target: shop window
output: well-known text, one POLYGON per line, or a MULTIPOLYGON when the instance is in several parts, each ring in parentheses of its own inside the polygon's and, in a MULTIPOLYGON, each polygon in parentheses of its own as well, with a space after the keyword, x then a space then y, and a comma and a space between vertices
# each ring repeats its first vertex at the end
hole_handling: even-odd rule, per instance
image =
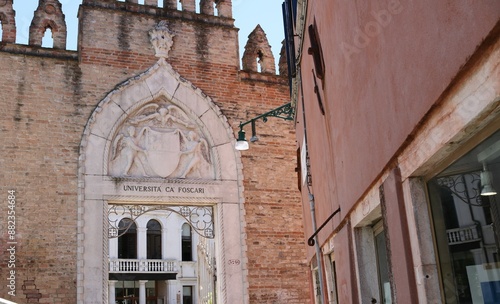
POLYGON ((125 233, 118 238, 118 257, 122 259, 137 259, 137 228, 135 222, 129 219, 122 219, 119 224, 118 229, 119 227, 119 235, 126 231, 125 233))
POLYGON ((161 237, 161 226, 159 222, 155 220, 150 220, 147 224, 147 259, 161 259, 162 257, 161 246, 162 248, 161 237))
POLYGON ((445 303, 500 303, 500 262, 498 257, 500 229, 500 218, 498 196, 495 190, 500 188, 500 131, 488 138, 428 182, 428 188, 440 269, 440 277, 445 303))
POLYGON ((191 228, 189 224, 185 223, 182 227, 182 261, 192 261, 192 235, 191 228))

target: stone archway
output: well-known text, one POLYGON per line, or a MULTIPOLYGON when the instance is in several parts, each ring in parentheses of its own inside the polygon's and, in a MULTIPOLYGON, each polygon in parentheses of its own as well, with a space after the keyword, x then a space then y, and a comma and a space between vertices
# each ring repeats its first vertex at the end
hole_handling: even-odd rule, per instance
POLYGON ((108 234, 112 232, 108 219, 108 204, 124 204, 147 208, 154 206, 169 208, 212 208, 213 234, 216 246, 218 303, 248 303, 247 280, 245 276, 246 258, 244 239, 244 224, 242 177, 240 156, 234 149, 233 131, 217 106, 209 98, 174 71, 163 57, 156 64, 144 73, 129 80, 111 92, 99 103, 88 122, 82 138, 79 169, 78 224, 78 303, 107 303, 108 263, 108 234))

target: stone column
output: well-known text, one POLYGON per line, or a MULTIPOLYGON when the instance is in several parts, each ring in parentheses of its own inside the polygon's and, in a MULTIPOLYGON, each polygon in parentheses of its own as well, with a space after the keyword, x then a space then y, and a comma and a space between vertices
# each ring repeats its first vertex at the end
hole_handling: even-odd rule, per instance
POLYGON ((114 304, 116 303, 115 294, 115 285, 117 281, 115 280, 110 280, 108 281, 109 293, 108 291, 109 304, 114 304))
POLYGON ((146 304, 146 285, 145 287, 146 282, 149 282, 146 280, 139 280, 139 304, 146 304))
POLYGON ((112 259, 117 259, 118 257, 118 238, 114 237, 109 239, 109 249, 108 247, 109 254, 109 258, 112 259))
POLYGON ((138 244, 137 253, 137 258, 140 259, 146 259, 147 257, 147 228, 143 227, 138 227, 137 230, 137 240, 138 244))
POLYGON ((162 259, 165 260, 167 256, 167 234, 168 230, 167 228, 163 228, 162 230, 161 239, 162 249, 161 247, 162 255, 162 259))

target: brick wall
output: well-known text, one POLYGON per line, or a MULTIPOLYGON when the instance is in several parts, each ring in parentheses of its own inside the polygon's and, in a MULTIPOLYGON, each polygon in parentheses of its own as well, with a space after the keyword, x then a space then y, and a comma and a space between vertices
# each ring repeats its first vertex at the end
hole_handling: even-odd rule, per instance
MULTIPOLYGON (((1 70, 0 85, 0 102, 1 106, 0 125, 2 137, 0 145, 0 185, 2 201, 0 205, 1 222, 0 265, 2 279, 7 277, 7 233, 5 222, 7 218, 7 191, 12 189, 16 191, 15 227, 16 233, 16 297, 10 298, 20 303, 74 303, 76 299, 75 287, 76 279, 76 207, 77 197, 76 176, 80 137, 91 107, 85 108, 78 96, 80 92, 80 70, 75 60, 63 60, 12 54, 0 52, 0 66, 10 68, 1 70)), ((7 296, 6 279, 0 285, 0 295, 7 296)))
MULTIPOLYGON (((108 1, 99 6, 97 1, 84 1, 90 3, 80 9, 80 43, 78 52, 47 50, 31 46, 18 46, 3 44, 0 53, 0 133, 0 192, 2 199, 0 206, 0 257, 0 277, 8 278, 7 229, 4 219, 8 212, 7 196, 10 189, 16 189, 16 297, 6 297, 20 303, 76 303, 76 284, 77 170, 80 142, 85 125, 95 107, 115 86, 145 70, 156 62, 147 33, 157 21, 168 18, 176 37, 168 61, 178 73, 198 87, 215 101, 236 131, 239 123, 288 102, 287 79, 273 75, 261 75, 259 80, 248 79, 249 72, 239 72, 237 32, 230 19, 206 16, 153 9, 147 10, 133 4, 108 1)), ((245 201, 249 291, 251 303, 308 303, 307 287, 308 283, 300 200, 296 187, 294 127, 293 123, 272 118, 266 123, 258 122, 257 131, 261 141, 251 144, 251 149, 242 153, 245 193, 245 201)), ((0 296, 8 295, 7 280, 1 280, 0 296)))

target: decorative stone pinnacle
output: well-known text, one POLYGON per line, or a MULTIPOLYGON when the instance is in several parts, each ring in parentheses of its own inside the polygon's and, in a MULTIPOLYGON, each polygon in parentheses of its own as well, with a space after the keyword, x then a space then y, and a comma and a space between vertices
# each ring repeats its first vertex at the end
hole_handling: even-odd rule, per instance
POLYGON ((175 36, 169 29, 166 21, 162 20, 151 30, 149 32, 151 42, 155 50, 156 57, 164 58, 168 58, 168 54, 173 44, 173 37, 175 36))

